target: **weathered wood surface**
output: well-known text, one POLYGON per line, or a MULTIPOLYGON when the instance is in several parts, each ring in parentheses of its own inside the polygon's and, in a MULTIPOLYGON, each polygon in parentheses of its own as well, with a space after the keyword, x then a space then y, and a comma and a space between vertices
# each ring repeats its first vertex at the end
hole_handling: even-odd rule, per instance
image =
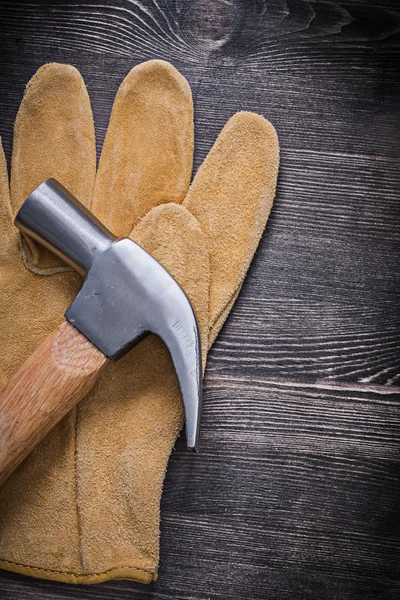
POLYGON ((147 587, 127 582, 113 582, 87 588, 68 586, 0 573, 0 598, 154 599, 289 600, 397 600, 400 596, 400 236, 399 165, 400 69, 400 12, 396 1, 348 0, 342 3, 293 0, 119 0, 112 2, 1 2, 0 129, 9 158, 13 123, 25 83, 44 61, 70 62, 81 70, 90 91, 100 149, 114 95, 123 76, 137 63, 152 58, 168 59, 186 75, 194 91, 196 118, 196 169, 229 115, 240 109, 254 110, 268 117, 279 131, 282 161, 277 197, 271 220, 237 305, 210 355, 206 384, 202 452, 198 457, 186 454, 182 439, 171 459, 162 504, 162 549, 159 582, 147 587))

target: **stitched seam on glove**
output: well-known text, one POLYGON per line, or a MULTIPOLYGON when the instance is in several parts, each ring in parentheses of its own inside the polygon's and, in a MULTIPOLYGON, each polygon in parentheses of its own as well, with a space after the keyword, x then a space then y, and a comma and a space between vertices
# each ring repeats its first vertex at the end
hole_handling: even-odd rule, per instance
POLYGON ((113 571, 123 570, 134 570, 149 574, 157 573, 157 569, 144 569, 140 567, 132 566, 123 566, 113 567, 104 571, 98 572, 75 573, 71 571, 61 571, 49 569, 45 569, 24 564, 8 560, 0 559, 0 563, 8 564, 45 573, 49 573, 71 575, 77 577, 83 577, 98 576, 103 575, 109 573, 113 571))
POLYGON ((24 266, 30 271, 36 274, 44 276, 48 276, 60 273, 67 272, 74 272, 73 268, 68 266, 64 266, 45 268, 40 268, 33 264, 30 260, 27 252, 24 246, 24 240, 21 234, 21 242, 20 246, 22 259, 24 266))

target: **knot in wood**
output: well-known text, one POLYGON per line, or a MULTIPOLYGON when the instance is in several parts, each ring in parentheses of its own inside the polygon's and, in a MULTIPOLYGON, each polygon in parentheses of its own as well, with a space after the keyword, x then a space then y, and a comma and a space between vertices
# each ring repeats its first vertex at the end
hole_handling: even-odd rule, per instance
POLYGON ((241 21, 243 10, 243 4, 241 0, 195 0, 188 4, 182 16, 183 19, 182 28, 186 34, 198 41, 207 45, 212 49, 222 46, 229 40, 241 21))

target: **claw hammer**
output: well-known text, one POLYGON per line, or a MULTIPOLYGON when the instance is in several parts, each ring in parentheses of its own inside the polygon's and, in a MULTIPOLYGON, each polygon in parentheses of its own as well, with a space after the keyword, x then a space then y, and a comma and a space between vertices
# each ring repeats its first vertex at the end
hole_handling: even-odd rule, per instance
POLYGON ((199 332, 195 314, 186 294, 167 271, 141 247, 129 239, 116 237, 55 179, 49 179, 36 188, 23 203, 15 219, 15 224, 22 233, 43 245, 84 276, 83 286, 65 314, 65 320, 35 351, 11 380, 0 397, 0 485, 7 479, 29 453, 61 418, 90 391, 109 360, 117 360, 123 356, 147 334, 154 333, 161 337, 170 352, 177 375, 184 405, 187 447, 198 449, 201 401, 201 353, 199 332))

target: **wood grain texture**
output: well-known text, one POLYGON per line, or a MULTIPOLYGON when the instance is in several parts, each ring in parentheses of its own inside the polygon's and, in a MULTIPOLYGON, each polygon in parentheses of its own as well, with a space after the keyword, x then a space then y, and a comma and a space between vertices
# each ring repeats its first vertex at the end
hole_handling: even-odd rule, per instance
POLYGON ((76 329, 66 320, 49 336, 45 339, 14 376, 0 396, 0 486, 5 481, 51 429, 85 396, 95 383, 109 359, 94 346, 76 329))
POLYGON ((123 77, 136 63, 153 58, 169 59, 188 79, 195 95, 196 170, 227 119, 237 110, 252 110, 271 119, 278 132, 282 151, 277 196, 269 224, 238 302, 211 353, 207 371, 202 445, 199 456, 187 455, 182 438, 171 458, 162 501, 161 563, 158 582, 147 587, 127 582, 112 582, 89 588, 78 588, 0 573, 0 598, 49 598, 249 600, 397 600, 400 596, 400 461, 400 351, 399 347, 400 259, 400 142, 398 131, 400 112, 400 13, 397 0, 332 2, 295 0, 123 0, 89 3, 70 0, 66 2, 1 2, 0 107, 2 116, 1 133, 8 158, 11 154, 12 126, 26 82, 44 61, 70 62, 80 69, 89 88, 95 119, 98 151, 103 141, 114 96, 123 77))

